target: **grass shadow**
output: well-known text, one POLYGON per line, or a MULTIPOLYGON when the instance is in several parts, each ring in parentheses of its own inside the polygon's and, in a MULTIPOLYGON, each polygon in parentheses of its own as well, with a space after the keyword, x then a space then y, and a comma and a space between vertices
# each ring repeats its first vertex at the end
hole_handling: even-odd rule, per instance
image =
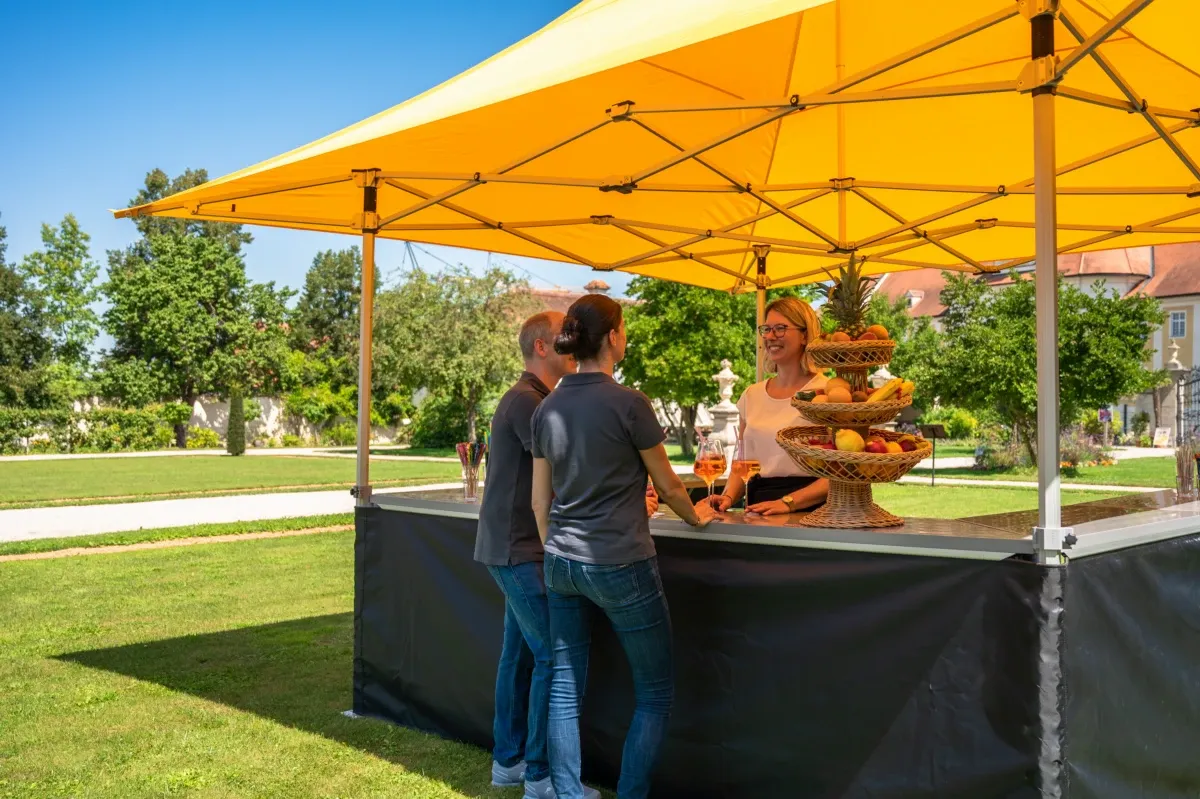
POLYGON ((490 756, 479 749, 373 719, 349 719, 341 714, 351 707, 351 678, 353 650, 353 614, 339 613, 212 633, 179 637, 124 646, 59 654, 56 659, 135 678, 261 716, 292 728, 323 736, 403 766, 409 771, 439 780, 472 799, 492 799, 512 794, 490 787, 490 756))

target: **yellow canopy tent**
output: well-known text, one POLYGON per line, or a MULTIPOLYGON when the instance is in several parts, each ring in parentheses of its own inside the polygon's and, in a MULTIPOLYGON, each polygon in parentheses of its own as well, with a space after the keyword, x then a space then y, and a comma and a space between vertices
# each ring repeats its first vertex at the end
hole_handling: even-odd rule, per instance
MULTIPOLYGON (((154 214, 362 234, 368 284, 376 236, 553 259, 737 292, 825 280, 852 254, 864 260, 867 274, 927 267, 987 272, 1038 259, 1039 311, 1040 395, 1057 398, 1055 253, 1200 239, 1200 86, 1200 52, 1192 38, 1200 23, 1200 2, 1181 0, 586 0, 543 29, 478 66, 396 107, 308 145, 162 201, 117 212, 118 217, 154 214)), ((1041 528, 1059 529, 1056 400, 1040 403, 1041 528)), ((369 500, 364 430, 360 430, 359 500, 369 500)), ((364 291, 363 352, 369 353, 371 291, 364 291)), ((364 358, 362 402, 369 402, 369 361, 364 358)))

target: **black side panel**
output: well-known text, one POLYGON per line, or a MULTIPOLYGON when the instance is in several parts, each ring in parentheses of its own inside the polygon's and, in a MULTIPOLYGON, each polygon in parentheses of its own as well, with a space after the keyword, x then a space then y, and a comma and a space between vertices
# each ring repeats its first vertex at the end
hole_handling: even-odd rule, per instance
MULTIPOLYGON (((657 544, 676 637, 677 693, 669 740, 658 774, 654 797, 939 797, 1035 797, 1039 751, 1038 657, 1041 591, 1046 571, 1029 565, 744 545, 659 538, 657 544)), ((359 512, 359 640, 356 660, 355 710, 486 747, 490 746, 493 683, 501 636, 502 598, 486 570, 471 560, 475 522, 372 509, 359 512)), ((583 730, 586 776, 603 784, 614 785, 633 700, 628 668, 609 628, 596 624, 583 730)))
POLYGON ((1180 799, 1200 796, 1200 534, 1083 559, 1068 566, 1065 663, 1068 688, 1067 723, 1067 758, 1071 799, 1108 799, 1115 796, 1143 799, 1180 799))

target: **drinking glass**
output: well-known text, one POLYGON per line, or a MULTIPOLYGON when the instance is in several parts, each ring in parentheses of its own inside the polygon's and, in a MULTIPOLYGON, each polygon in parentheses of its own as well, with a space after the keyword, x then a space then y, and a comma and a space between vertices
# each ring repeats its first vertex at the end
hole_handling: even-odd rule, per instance
POLYGON ((761 472, 760 460, 749 456, 746 442, 738 431, 734 457, 730 473, 737 476, 745 483, 761 472))
POLYGON ((726 471, 727 462, 722 442, 711 438, 701 438, 697 453, 693 471, 695 475, 704 481, 708 489, 708 496, 711 500, 714 480, 726 471))

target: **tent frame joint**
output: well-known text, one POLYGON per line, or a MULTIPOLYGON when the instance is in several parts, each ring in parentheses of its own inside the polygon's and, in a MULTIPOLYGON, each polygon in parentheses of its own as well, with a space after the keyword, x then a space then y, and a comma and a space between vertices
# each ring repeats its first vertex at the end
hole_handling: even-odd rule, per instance
POLYGON ((841 191, 847 191, 855 188, 855 177, 840 177, 830 179, 830 182, 834 190, 841 191))
POLYGON ((1037 17, 1050 15, 1048 16, 1058 17, 1060 6, 1060 0, 1016 0, 1020 14, 1028 20, 1032 20, 1037 17))
POLYGON ((630 100, 625 100, 612 104, 609 108, 605 109, 605 113, 611 122, 622 122, 632 120, 634 101, 630 100))
POLYGON ((1026 63, 1017 79, 1017 90, 1021 93, 1053 93, 1060 79, 1058 72, 1058 59, 1054 54, 1031 59, 1026 63))

